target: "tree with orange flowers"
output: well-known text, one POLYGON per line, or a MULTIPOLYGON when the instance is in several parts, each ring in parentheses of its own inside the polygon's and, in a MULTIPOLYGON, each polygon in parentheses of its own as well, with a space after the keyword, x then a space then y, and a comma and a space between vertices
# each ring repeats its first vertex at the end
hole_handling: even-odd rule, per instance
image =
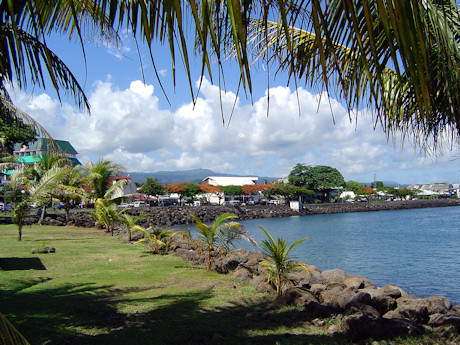
POLYGON ((197 193, 198 194, 200 190, 200 186, 196 184, 188 183, 173 183, 171 184, 167 184, 165 187, 165 191, 169 192, 170 193, 177 193, 179 196, 179 203, 182 204, 182 200, 185 196, 186 198, 190 197, 194 197, 197 193))

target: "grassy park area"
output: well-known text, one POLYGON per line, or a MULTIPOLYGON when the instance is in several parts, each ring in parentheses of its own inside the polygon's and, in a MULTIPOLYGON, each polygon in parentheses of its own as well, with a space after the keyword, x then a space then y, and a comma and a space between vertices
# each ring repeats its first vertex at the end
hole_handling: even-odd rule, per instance
POLYGON ((1 311, 32 344, 174 344, 234 344, 238 343, 271 344, 313 343, 322 344, 344 343, 344 338, 327 336, 323 329, 312 326, 306 314, 294 307, 278 307, 274 302, 274 296, 256 293, 253 288, 235 280, 231 277, 209 272, 202 267, 192 266, 178 257, 170 255, 152 255, 145 253, 142 247, 125 242, 100 230, 65 227, 33 226, 24 228, 23 241, 17 241, 16 226, 3 224, 0 228, 0 301, 1 311), (56 253, 44 254, 31 254, 31 250, 45 247, 56 247, 56 253))

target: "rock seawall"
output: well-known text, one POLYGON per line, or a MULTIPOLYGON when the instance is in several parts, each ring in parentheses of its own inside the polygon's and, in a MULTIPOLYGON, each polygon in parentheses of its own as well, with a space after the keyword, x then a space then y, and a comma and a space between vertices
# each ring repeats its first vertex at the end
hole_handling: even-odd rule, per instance
MULTIPOLYGON (((194 223, 189 213, 194 213, 204 222, 212 222, 223 213, 233 213, 237 215, 239 220, 244 220, 264 218, 273 218, 295 216, 304 216, 316 214, 326 214, 375 211, 439 207, 460 206, 460 199, 441 199, 437 200, 419 200, 405 201, 345 203, 323 204, 308 204, 304 205, 304 209, 300 212, 292 210, 289 206, 284 205, 250 206, 201 206, 167 207, 133 208, 126 212, 134 216, 144 214, 146 218, 139 221, 138 224, 144 226, 148 226, 153 223, 156 226, 172 226, 180 224, 190 224, 194 223)), ((93 218, 87 211, 71 212, 71 223, 76 226, 87 227, 94 227, 95 223, 93 218)), ((44 225, 56 225, 60 226, 67 225, 64 214, 60 213, 51 213, 45 218, 44 225)), ((32 224, 38 221, 38 216, 30 216, 27 223, 32 224)))

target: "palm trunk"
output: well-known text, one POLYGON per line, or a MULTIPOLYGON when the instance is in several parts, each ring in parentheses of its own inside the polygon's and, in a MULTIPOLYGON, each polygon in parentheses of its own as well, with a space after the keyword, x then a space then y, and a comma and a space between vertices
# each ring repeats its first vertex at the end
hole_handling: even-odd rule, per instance
POLYGON ((44 221, 44 217, 46 212, 46 205, 43 205, 42 212, 40 216, 40 218, 38 222, 38 225, 42 225, 43 221, 44 221))
POLYGON ((23 226, 22 225, 18 225, 18 241, 21 241, 22 239, 22 230, 23 226))
POLYGON ((277 295, 280 297, 282 294, 281 281, 282 283, 281 276, 279 273, 277 276, 277 295))
POLYGON ((68 199, 66 197, 65 204, 65 210, 66 218, 66 222, 67 224, 70 220, 70 204, 68 199))

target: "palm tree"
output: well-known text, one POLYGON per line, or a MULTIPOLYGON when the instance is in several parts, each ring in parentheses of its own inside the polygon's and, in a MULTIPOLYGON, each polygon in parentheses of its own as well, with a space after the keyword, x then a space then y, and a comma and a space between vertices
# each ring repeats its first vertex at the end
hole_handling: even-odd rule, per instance
MULTIPOLYGON (((22 170, 22 174, 29 179, 34 181, 34 183, 38 183, 45 176, 47 172, 54 168, 59 167, 63 167, 71 163, 67 159, 67 158, 57 153, 52 152, 39 156, 39 161, 31 166, 27 166, 22 170)), ((42 205, 42 210, 40 218, 37 224, 42 225, 46 211, 47 204, 46 200, 43 200, 42 205)), ((48 201, 52 201, 52 194, 48 200, 48 201)))
POLYGON ((212 225, 207 225, 201 222, 201 221, 196 215, 192 213, 191 216, 196 222, 195 226, 197 230, 197 236, 202 245, 195 241, 195 244, 198 244, 198 248, 202 253, 205 259, 207 269, 211 270, 213 260, 212 253, 216 246, 218 237, 217 235, 219 226, 227 220, 237 218, 237 215, 228 213, 225 213, 216 218, 216 219, 212 225))
POLYGON ((4 315, 0 313, 0 332, 2 339, 2 343, 16 345, 28 345, 30 344, 24 337, 9 321, 4 315))
POLYGON ((111 232, 111 236, 113 236, 114 226, 115 222, 120 219, 121 214, 127 210, 125 209, 118 211, 117 206, 112 200, 98 198, 95 203, 95 211, 90 213, 95 219, 97 225, 101 225, 105 227, 107 232, 111 232))
POLYGON ((235 248, 234 242, 240 239, 244 239, 253 245, 257 245, 257 244, 253 237, 243 230, 242 224, 231 221, 233 222, 224 223, 220 225, 217 234, 217 241, 218 245, 224 254, 228 253, 231 248, 235 248))
POLYGON ((89 162, 87 181, 88 185, 91 189, 90 194, 96 199, 110 197, 106 195, 108 191, 113 192, 122 182, 115 184, 115 188, 109 189, 114 185, 110 186, 111 178, 115 176, 126 169, 122 166, 107 160, 100 160, 95 164, 89 162))
POLYGON ((81 168, 78 166, 66 166, 64 169, 66 170, 66 174, 64 179, 57 187, 52 195, 60 200, 64 203, 64 208, 66 216, 66 222, 70 222, 70 214, 71 202, 77 200, 85 200, 89 197, 82 186, 84 181, 81 168))
POLYGON ((304 264, 295 262, 289 258, 289 254, 293 247, 308 239, 307 236, 296 241, 287 248, 287 242, 284 238, 279 238, 275 241, 268 231, 260 226, 260 227, 264 232, 267 238, 260 243, 261 250, 267 256, 260 264, 267 268, 267 275, 268 281, 275 285, 278 297, 282 295, 282 287, 287 278, 287 274, 300 268, 307 269, 304 264))
POLYGON ((38 182, 34 183, 27 179, 22 171, 17 171, 12 174, 11 179, 13 192, 14 191, 22 190, 24 193, 15 194, 22 196, 15 201, 13 216, 13 221, 18 227, 18 240, 21 240, 22 236, 22 230, 25 219, 28 213, 30 203, 37 203, 42 204, 50 199, 51 195, 66 176, 66 172, 65 168, 57 167, 53 167, 44 174, 38 182))
POLYGON ((128 232, 128 241, 131 242, 132 236, 132 232, 135 231, 142 231, 143 227, 135 224, 139 219, 144 218, 145 218, 145 215, 140 215, 133 218, 133 217, 128 214, 124 213, 120 215, 120 221, 124 224, 128 232))
POLYGON ((216 61, 219 77, 228 54, 233 54, 238 62, 242 87, 252 93, 250 53, 255 51, 268 67, 278 58, 291 77, 304 79, 308 85, 319 87, 343 97, 351 111, 364 102, 372 106, 387 132, 395 129, 413 133, 421 138, 431 136, 435 144, 441 134, 452 128, 454 141, 458 136, 460 129, 460 97, 458 91, 460 83, 459 12, 458 6, 454 0, 418 0, 396 1, 372 0, 351 0, 233 1, 227 2, 203 0, 199 1, 173 2, 169 0, 134 1, 120 0, 67 0, 56 2, 41 0, 3 0, 0 5, 0 77, 0 88, 14 79, 21 89, 31 82, 44 86, 44 73, 48 73, 54 89, 58 92, 63 89, 73 95, 78 105, 89 109, 89 105, 82 89, 68 68, 47 46, 46 39, 51 32, 75 37, 81 42, 87 41, 86 33, 98 32, 102 38, 118 42, 117 30, 126 27, 134 36, 146 41, 156 75, 153 43, 157 42, 169 44, 173 67, 178 53, 184 63, 192 96, 193 92, 187 32, 187 25, 191 20, 195 38, 196 51, 201 57, 201 74, 207 73, 213 78, 211 60, 216 61))
POLYGON ((136 231, 140 232, 143 236, 143 238, 136 242, 138 244, 146 248, 150 252, 157 255, 161 251, 167 252, 171 240, 175 234, 179 233, 183 233, 183 231, 172 229, 166 229, 166 226, 161 227, 157 227, 151 224, 150 223, 150 227, 146 229, 142 227, 138 228, 136 231))
POLYGON ((345 100, 350 110, 357 108, 363 103, 375 110, 376 121, 380 121, 387 133, 397 130, 414 135, 421 145, 428 150, 430 144, 436 145, 439 136, 446 132, 454 131, 454 142, 460 133, 460 95, 456 91, 460 86, 460 31, 459 10, 454 1, 425 1, 411 0, 407 1, 359 0, 334 0, 325 4, 317 0, 313 0, 300 8, 293 7, 291 16, 298 15, 297 22, 281 19, 279 23, 266 20, 252 20, 250 26, 250 41, 256 49, 257 57, 269 62, 278 59, 281 69, 286 70, 295 79, 304 79, 307 85, 323 87, 326 91, 335 93, 345 100), (311 11, 305 10, 310 3, 311 11))

